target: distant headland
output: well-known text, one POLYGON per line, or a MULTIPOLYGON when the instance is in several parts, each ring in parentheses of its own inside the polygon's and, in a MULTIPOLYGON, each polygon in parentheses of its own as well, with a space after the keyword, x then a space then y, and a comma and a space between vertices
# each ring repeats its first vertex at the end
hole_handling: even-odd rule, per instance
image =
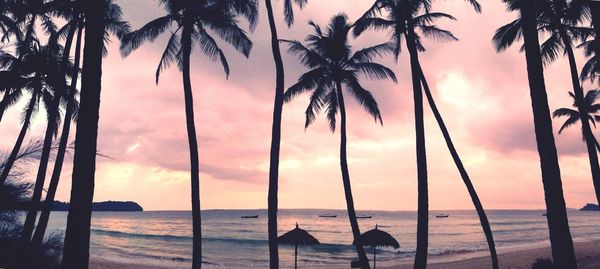
POLYGON ((579 210, 582 211, 600 211, 600 206, 595 204, 589 203, 584 206, 584 207, 579 210))
MULTIPOLYGON (((143 209, 138 203, 131 201, 104 201, 102 202, 94 202, 92 205, 92 211, 103 211, 124 212, 136 212, 143 211, 143 209)), ((52 211, 69 211, 69 203, 59 201, 55 201, 52 207, 52 211)))

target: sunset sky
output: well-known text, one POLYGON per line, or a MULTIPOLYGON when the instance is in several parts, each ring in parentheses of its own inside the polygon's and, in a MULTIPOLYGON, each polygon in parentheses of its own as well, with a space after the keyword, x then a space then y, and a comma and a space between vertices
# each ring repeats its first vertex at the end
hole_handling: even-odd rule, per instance
MULTIPOLYGON (((477 15, 464 1, 435 1, 434 9, 455 15, 459 21, 440 21, 439 25, 454 32, 461 41, 450 43, 426 42, 427 52, 421 54, 421 61, 434 95, 458 149, 486 208, 494 209, 515 208, 521 209, 544 208, 543 193, 534 133, 524 56, 516 46, 500 54, 495 52, 491 40, 495 29, 515 18, 517 14, 506 12, 500 1, 482 1, 484 12, 477 15)), ((146 210, 190 209, 189 166, 181 75, 175 66, 164 72, 158 87, 154 82, 154 73, 166 41, 166 36, 146 45, 125 59, 120 58, 118 40, 114 39, 104 64, 100 126, 98 138, 100 152, 117 160, 98 158, 94 201, 115 200, 131 200, 139 202, 146 210)), ((223 44, 233 72, 227 81, 220 65, 211 62, 197 50, 192 56, 192 74, 201 164, 201 199, 203 209, 226 208, 266 208, 270 138, 274 91, 274 70, 263 0, 260 22, 252 36, 254 47, 250 58, 246 59, 223 44)), ((407 53, 403 52, 397 64, 390 57, 381 61, 396 70, 399 82, 361 80, 379 101, 385 126, 378 125, 355 101, 348 101, 348 156, 356 209, 416 210, 417 195, 412 90, 407 53)), ((304 96, 284 106, 281 157, 279 204, 281 208, 346 208, 339 166, 339 132, 331 134, 324 116, 320 115, 314 126, 304 130, 304 112, 308 98, 304 96)), ((431 209, 472 209, 470 199, 445 145, 435 120, 426 104, 426 131, 431 209)), ((559 118, 554 124, 567 207, 578 207, 595 200, 587 156, 578 125, 560 135, 556 133, 563 120, 559 118)), ((311 19, 321 25, 326 24, 332 16, 344 11, 353 22, 373 3, 369 0, 312 0, 303 11, 296 10, 296 23, 291 30, 285 28, 282 19, 282 1, 274 1, 281 39, 303 39, 311 30, 307 23, 311 19)), ((572 105, 567 93, 571 88, 566 59, 562 59, 545 69, 551 110, 572 105)), ((134 30, 165 12, 156 1, 137 0, 118 0, 134 30)), ((12 108, 0 125, 1 149, 11 149, 20 127, 19 108, 12 108)), ((287 87, 306 69, 283 50, 287 87)), ((70 157, 66 162, 57 197, 61 202, 69 199, 72 164, 70 157)), ((386 41, 385 32, 368 32, 351 43, 357 49, 386 41)), ((39 115, 28 137, 43 136, 43 115, 39 115)), ((580 55, 577 65, 582 66, 584 58, 580 55)))

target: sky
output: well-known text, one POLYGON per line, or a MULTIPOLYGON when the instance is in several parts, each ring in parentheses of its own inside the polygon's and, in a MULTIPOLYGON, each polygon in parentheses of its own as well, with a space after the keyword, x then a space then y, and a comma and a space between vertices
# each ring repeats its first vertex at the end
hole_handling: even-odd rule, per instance
MULTIPOLYGON (((513 20, 518 14, 507 12, 500 1, 482 1, 483 13, 477 14, 463 1, 437 0, 433 8, 454 15, 458 21, 439 21, 438 25, 453 32, 461 41, 446 43, 425 40, 426 51, 419 56, 434 96, 458 150, 485 207, 491 209, 540 209, 545 207, 536 147, 524 54, 516 46, 501 53, 496 52, 491 41, 495 29, 513 20)), ((175 66, 163 72, 159 85, 155 84, 154 73, 167 40, 166 34, 152 43, 147 43, 124 60, 119 53, 119 41, 114 37, 103 65, 101 106, 98 139, 98 151, 113 158, 98 158, 94 201, 134 200, 148 210, 190 210, 189 162, 181 74, 175 66)), ((265 6, 261 4, 259 25, 251 35, 255 45, 248 60, 222 42, 231 67, 231 75, 227 80, 221 66, 211 62, 197 50, 192 57, 192 80, 200 156, 201 184, 201 204, 203 209, 245 209, 267 207, 269 156, 275 78, 265 6)), ((361 76, 361 82, 372 92, 380 107, 384 124, 379 126, 348 94, 348 158, 356 209, 399 210, 416 210, 417 196, 415 140, 411 76, 407 53, 403 51, 397 63, 390 56, 379 61, 395 70, 399 82, 373 81, 361 76)), ((309 129, 304 129, 304 113, 308 96, 302 96, 283 106, 279 199, 279 208, 346 208, 339 164, 339 132, 331 133, 323 114, 309 129)), ((425 125, 431 209, 473 209, 472 204, 429 107, 425 104, 425 125)), ((578 125, 557 135, 562 119, 556 119, 554 127, 567 207, 577 208, 595 200, 587 154, 578 125)), ((290 30, 284 26, 282 1, 273 1, 281 38, 303 40, 311 31, 309 20, 324 26, 333 15, 345 12, 353 22, 372 4, 371 0, 313 0, 302 10, 296 9, 296 23, 290 30)), ((567 93, 571 88, 567 60, 561 59, 546 68, 545 72, 551 110, 572 105, 567 93)), ((134 30, 165 12, 157 1, 137 0, 117 0, 134 30)), ((10 150, 20 128, 20 106, 6 113, 0 129, 0 149, 10 150)), ((286 86, 292 85, 306 69, 282 47, 286 72, 286 86)), ((370 32, 350 41, 355 50, 387 41, 386 32, 370 32)), ((68 201, 71 182, 72 159, 67 157, 57 195, 57 200, 68 201)), ((28 139, 43 136, 45 125, 41 114, 30 129, 28 139)), ((579 51, 577 65, 582 66, 584 59, 579 51)))

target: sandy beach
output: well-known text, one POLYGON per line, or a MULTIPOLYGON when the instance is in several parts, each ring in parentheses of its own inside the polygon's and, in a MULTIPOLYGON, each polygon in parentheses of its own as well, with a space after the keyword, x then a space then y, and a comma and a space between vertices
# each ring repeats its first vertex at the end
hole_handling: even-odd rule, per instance
MULTIPOLYGON (((542 247, 540 248, 534 248, 514 250, 503 252, 501 251, 499 255, 500 268, 507 269, 530 269, 532 264, 536 258, 545 258, 550 257, 550 247, 542 247)), ((588 242, 575 242, 576 253, 579 265, 579 269, 595 269, 600 268, 600 241, 592 241, 588 242)), ((430 262, 427 268, 434 269, 477 269, 488 268, 490 264, 489 256, 474 257, 470 256, 461 260, 460 257, 451 261, 437 262, 430 262)), ((148 269, 168 269, 165 267, 147 265, 127 264, 114 262, 103 260, 93 259, 90 264, 90 269, 136 269, 142 267, 148 269)), ((408 263, 395 266, 382 266, 381 269, 407 269, 412 268, 412 264, 408 263)))
MULTIPOLYGON (((538 258, 547 258, 551 256, 551 252, 549 247, 535 248, 514 250, 505 252, 500 251, 499 258, 499 262, 500 268, 507 269, 530 269, 534 261, 538 258)), ((600 268, 600 241, 592 241, 590 242, 576 242, 575 247, 579 269, 595 269, 600 268)), ((429 263, 428 268, 433 269, 475 269, 490 268, 490 258, 487 256, 480 257, 466 258, 462 260, 448 261, 450 262, 429 263)), ((412 264, 405 264, 401 265, 381 268, 386 269, 408 269, 413 267, 412 264)))

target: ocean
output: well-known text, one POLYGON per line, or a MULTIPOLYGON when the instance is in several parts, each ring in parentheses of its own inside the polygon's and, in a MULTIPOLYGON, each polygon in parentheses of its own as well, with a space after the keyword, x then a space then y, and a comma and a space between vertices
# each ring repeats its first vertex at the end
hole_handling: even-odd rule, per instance
MULTIPOLYGON (((93 212, 91 232, 91 258, 96 259, 144 265, 160 265, 171 268, 189 268, 191 263, 192 238, 191 229, 191 211, 149 211, 145 212, 93 212)), ((267 210, 208 210, 202 212, 203 224, 203 255, 206 268, 268 268, 267 210), (260 215, 255 219, 243 219, 242 215, 260 215)), ((350 261, 356 256, 352 242, 352 235, 346 212, 342 210, 310 209, 279 210, 279 235, 294 228, 296 223, 317 238, 322 244, 314 246, 300 246, 298 252, 298 265, 305 268, 349 267, 350 261), (337 218, 319 218, 319 214, 335 214, 337 218)), ((430 217, 429 244, 429 260, 455 259, 468 255, 487 255, 487 245, 476 212, 466 211, 432 211, 430 217), (449 214, 449 218, 436 218, 435 214, 449 214)), ((546 218, 541 210, 489 210, 488 215, 499 251, 524 247, 549 245, 546 218)), ((377 265, 388 265, 400 263, 410 263, 414 257, 416 242, 416 212, 404 211, 359 211, 357 215, 370 215, 371 219, 359 219, 361 232, 378 227, 394 236, 400 244, 400 249, 377 248, 377 265)), ((569 209, 570 228, 575 241, 600 239, 600 212, 582 212, 569 209)), ((48 232, 63 235, 66 224, 67 212, 52 212, 48 232)), ((293 268, 294 254, 293 246, 281 245, 280 251, 281 268, 293 268)), ((367 248, 368 257, 372 258, 372 249, 367 248)))

